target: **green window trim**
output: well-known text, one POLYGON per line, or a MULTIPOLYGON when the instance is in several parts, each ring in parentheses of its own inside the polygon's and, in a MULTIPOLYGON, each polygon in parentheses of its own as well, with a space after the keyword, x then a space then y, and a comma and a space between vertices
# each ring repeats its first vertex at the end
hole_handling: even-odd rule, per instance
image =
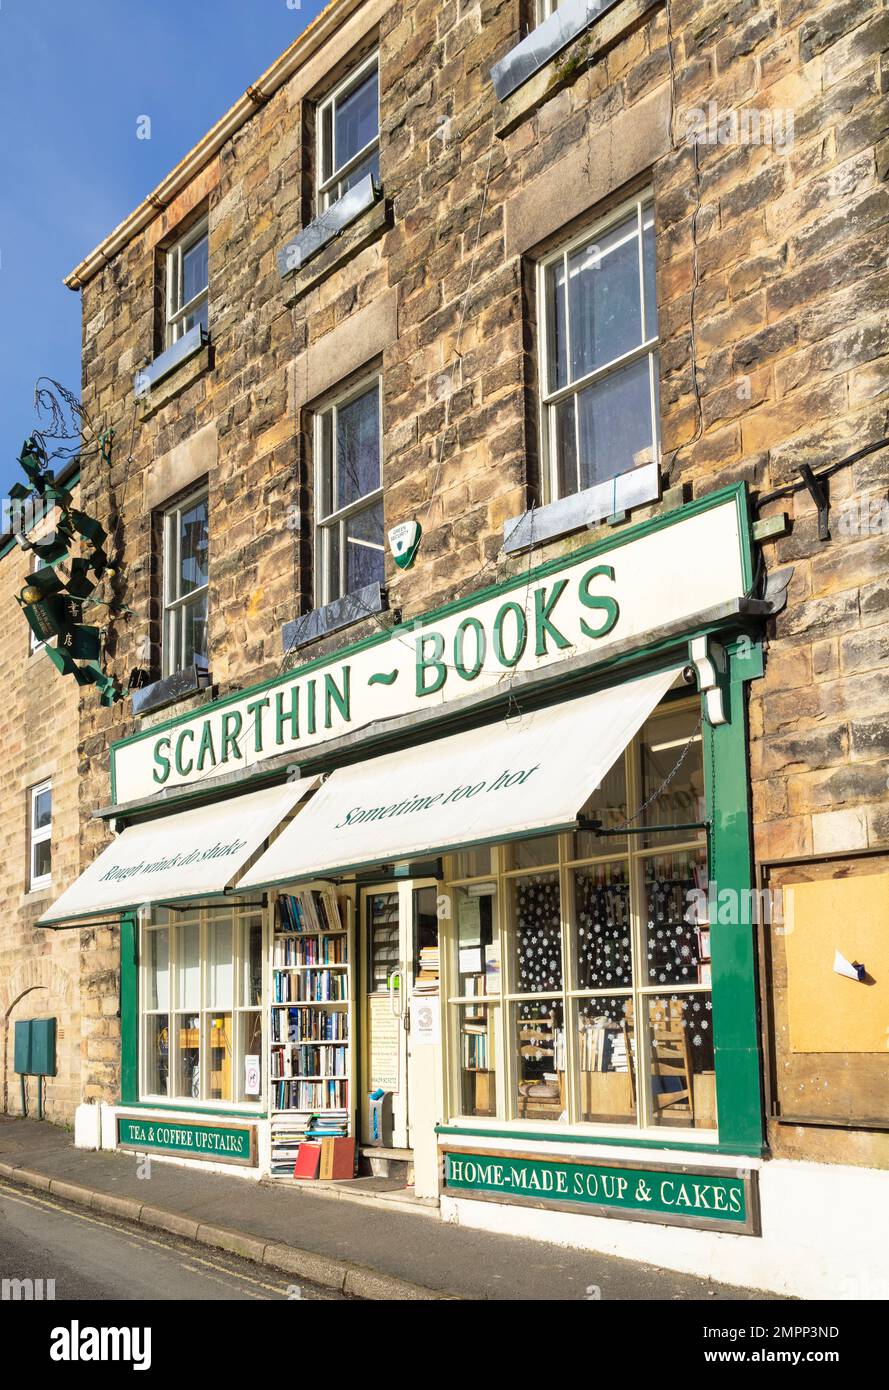
POLYGON ((631 1138, 621 1134, 605 1135, 571 1132, 557 1134, 500 1127, 485 1128, 454 1123, 436 1125, 435 1130, 436 1136, 481 1137, 489 1139, 507 1139, 523 1143, 579 1144, 688 1152, 755 1158, 762 1157, 766 1151, 765 1145, 733 1145, 720 1142, 708 1144, 691 1141, 663 1140, 648 1138, 631 1138))
POLYGON ((730 889, 739 908, 738 921, 711 930, 712 984, 717 1102, 720 1142, 740 1146, 760 1146, 764 1139, 754 924, 752 920, 753 861, 748 764, 747 702, 744 681, 756 673, 756 661, 748 662, 730 649, 726 673, 721 679, 727 723, 713 727, 704 721, 704 760, 710 820, 710 881, 720 893, 730 889))
POLYGON ((120 1100, 123 1105, 138 1103, 138 1040, 139 1026, 138 961, 138 940, 137 919, 134 913, 125 913, 120 920, 120 1017, 121 1051, 120 1100))
POLYGON ((190 1114, 198 1122, 199 1117, 208 1116, 224 1117, 241 1120, 245 1123, 268 1119, 267 1110, 257 1111, 229 1108, 206 1107, 199 1103, 190 1106, 168 1102, 161 1098, 156 1101, 128 1101, 121 1099, 120 1107, 125 1110, 138 1110, 164 1114, 168 1112, 175 1113, 190 1114))

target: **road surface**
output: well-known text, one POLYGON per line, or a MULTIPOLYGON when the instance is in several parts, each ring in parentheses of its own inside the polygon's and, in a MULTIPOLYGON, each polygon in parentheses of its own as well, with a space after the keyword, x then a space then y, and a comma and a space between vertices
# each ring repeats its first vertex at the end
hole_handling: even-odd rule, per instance
POLYGON ((55 1280, 55 1300, 162 1300, 166 1301, 265 1300, 347 1301, 331 1290, 295 1283, 292 1277, 236 1257, 160 1233, 149 1232, 116 1218, 82 1210, 43 1193, 32 1193, 0 1181, 0 1280, 55 1280))

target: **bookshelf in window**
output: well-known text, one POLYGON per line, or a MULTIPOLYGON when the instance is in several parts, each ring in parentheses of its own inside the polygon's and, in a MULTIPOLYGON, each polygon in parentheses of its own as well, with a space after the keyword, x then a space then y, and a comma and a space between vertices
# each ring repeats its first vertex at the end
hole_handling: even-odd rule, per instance
POLYGON ((270 1025, 271 1174, 275 1177, 292 1177, 300 1143, 330 1137, 348 1137, 353 1134, 354 1098, 353 1003, 351 995, 351 900, 338 898, 333 885, 319 882, 277 896, 272 943, 270 1025))
POLYGON ((461 1009, 460 1037, 463 1084, 463 1109, 466 1114, 492 1116, 496 1114, 496 1055, 494 1010, 485 1006, 486 992, 486 976, 482 973, 474 973, 463 978, 462 989, 465 998, 479 998, 479 1005, 464 1004, 461 1009))

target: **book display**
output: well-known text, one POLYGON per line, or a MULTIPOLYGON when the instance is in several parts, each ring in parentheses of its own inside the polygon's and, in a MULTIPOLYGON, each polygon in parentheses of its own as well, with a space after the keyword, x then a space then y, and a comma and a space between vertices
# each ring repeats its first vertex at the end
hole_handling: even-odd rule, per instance
MULTIPOLYGON (((311 1174, 296 1171, 313 1157, 300 1151, 328 1140, 348 1139, 353 1133, 353 1012, 350 987, 351 935, 349 924, 351 902, 339 900, 332 886, 324 883, 277 897, 272 949, 270 1027, 271 1173, 278 1177, 317 1176, 318 1163, 311 1174)), ((341 1158, 337 1172, 345 1166, 341 1158)))

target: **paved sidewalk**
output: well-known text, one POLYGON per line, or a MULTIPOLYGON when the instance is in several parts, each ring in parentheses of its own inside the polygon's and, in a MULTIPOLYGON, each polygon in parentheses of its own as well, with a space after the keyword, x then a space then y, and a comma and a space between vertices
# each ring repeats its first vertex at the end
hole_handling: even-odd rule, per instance
POLYGON ((456 1297, 471 1300, 584 1300, 591 1285, 600 1287, 602 1300, 755 1299, 768 1296, 600 1254, 570 1250, 517 1237, 494 1235, 444 1223, 428 1214, 332 1198, 313 1191, 203 1172, 153 1160, 149 1179, 138 1178, 135 1154, 76 1150, 72 1133, 47 1123, 0 1116, 0 1180, 39 1187, 64 1201, 72 1201, 242 1255, 310 1281, 367 1299, 456 1297))

